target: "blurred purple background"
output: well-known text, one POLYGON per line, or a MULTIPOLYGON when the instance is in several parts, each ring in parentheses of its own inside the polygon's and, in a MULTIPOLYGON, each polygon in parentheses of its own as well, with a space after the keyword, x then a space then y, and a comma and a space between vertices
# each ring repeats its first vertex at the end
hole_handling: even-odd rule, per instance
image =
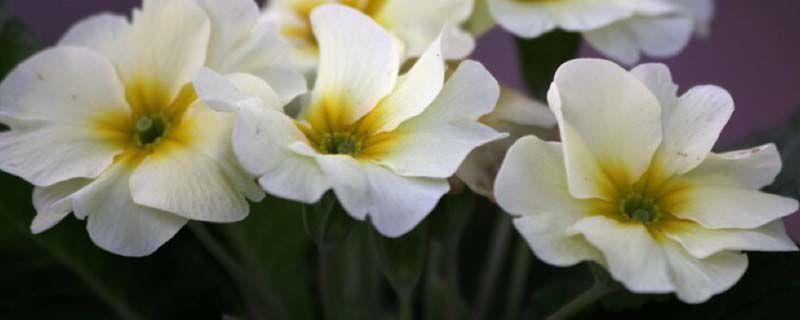
MULTIPOLYGON (((716 84, 729 90, 735 99, 737 108, 720 141, 721 150, 755 132, 766 130, 787 120, 800 105, 800 18, 800 0, 745 1, 717 0, 717 10, 711 36, 707 39, 695 39, 681 55, 661 62, 668 64, 677 82, 683 90, 698 84, 716 84)), ((34 32, 49 43, 53 43, 74 22, 89 15, 104 11, 112 11, 127 14, 132 6, 139 6, 140 0, 83 0, 63 1, 41 0, 5 0, 11 10, 23 19, 34 32)), ((511 36, 496 28, 480 40, 478 48, 474 56, 485 64, 501 82, 516 87, 521 87, 514 45, 511 36)), ((788 219, 794 238, 800 240, 800 214, 788 219)), ((584 48, 582 54, 586 56, 597 56, 590 48, 584 48)))

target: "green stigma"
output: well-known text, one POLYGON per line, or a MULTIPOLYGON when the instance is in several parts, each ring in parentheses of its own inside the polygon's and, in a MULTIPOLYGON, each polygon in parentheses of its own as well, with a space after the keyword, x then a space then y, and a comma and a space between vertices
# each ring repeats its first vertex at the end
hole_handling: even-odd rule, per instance
POLYGON ((153 117, 143 116, 136 121, 136 134, 139 145, 144 146, 149 145, 155 142, 165 134, 167 123, 162 117, 153 117))
POLYGON ((348 133, 335 133, 331 134, 326 134, 323 138, 320 147, 325 153, 330 154, 352 155, 359 152, 361 149, 361 143, 355 137, 348 133))
POLYGON ((660 209, 655 200, 650 197, 642 195, 638 193, 634 193, 626 196, 619 202, 619 211, 626 219, 638 222, 644 224, 650 224, 655 223, 661 220, 662 216, 660 209))

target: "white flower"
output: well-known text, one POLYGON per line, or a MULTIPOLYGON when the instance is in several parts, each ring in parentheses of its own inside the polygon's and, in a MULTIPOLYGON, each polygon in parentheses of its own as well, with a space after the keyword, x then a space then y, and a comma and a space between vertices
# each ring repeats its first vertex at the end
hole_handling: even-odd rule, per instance
POLYGON ((317 202, 327 190, 332 189, 347 212, 356 219, 364 220, 368 215, 378 231, 387 236, 399 236, 409 231, 425 217, 449 188, 447 180, 471 150, 480 145, 504 136, 478 122, 478 118, 492 110, 499 94, 497 82, 478 62, 464 61, 446 83, 440 41, 436 40, 408 72, 398 77, 400 58, 390 35, 366 15, 342 5, 326 5, 317 8, 311 16, 313 31, 319 43, 320 59, 316 85, 297 119, 289 118, 274 103, 256 107, 241 102, 252 101, 252 96, 209 72, 203 73, 196 83, 200 97, 221 110, 240 110, 233 134, 234 150, 244 168, 260 177, 259 182, 266 191, 277 196, 307 203, 317 202))
POLYGON ((545 104, 507 87, 501 87, 500 96, 496 108, 489 114, 482 117, 479 121, 501 132, 509 133, 509 137, 486 144, 477 148, 471 152, 458 169, 456 176, 462 181, 473 191, 483 196, 494 199, 494 184, 497 172, 509 147, 518 139, 527 135, 535 135, 540 138, 549 140, 555 137, 555 130, 556 120, 552 113, 545 104))
POLYGON ((734 285, 747 269, 747 256, 740 251, 793 251, 798 249, 787 236, 780 218, 797 211, 798 201, 758 191, 771 183, 780 170, 782 162, 773 144, 752 149, 718 154, 709 152, 733 110, 733 102, 726 90, 713 86, 698 86, 679 96, 667 68, 659 64, 642 65, 629 72, 608 61, 581 59, 566 63, 558 70, 547 99, 558 120, 562 143, 542 141, 534 137, 523 138, 511 147, 498 175, 495 190, 498 204, 515 217, 514 224, 541 260, 554 265, 567 266, 584 261, 594 261, 606 267, 612 276, 634 292, 643 293, 676 292, 681 300, 692 303, 702 302, 734 285))
POLYGON ((642 52, 650 56, 662 58, 674 56, 684 49, 691 38, 694 29, 700 34, 707 33, 713 10, 713 0, 510 0, 487 0, 492 14, 500 25, 518 36, 526 38, 534 38, 557 28, 573 32, 581 32, 589 43, 604 54, 622 63, 630 65, 639 61, 642 52))
POLYGON ((449 59, 459 59, 465 57, 471 53, 475 45, 471 36, 458 27, 468 19, 472 11, 473 0, 427 0, 423 1, 413 0, 271 0, 264 13, 265 20, 278 25, 284 38, 295 46, 294 59, 296 64, 307 70, 312 70, 317 64, 319 49, 317 41, 312 31, 310 16, 314 8, 326 4, 342 4, 358 10, 369 16, 391 33, 398 44, 398 49, 404 52, 400 58, 420 56, 445 28, 447 34, 445 48, 445 57, 449 59))
MULTIPOLYGON (((234 119, 230 114, 213 111, 198 100, 191 82, 199 70, 206 66, 225 73, 245 71, 262 76, 279 88, 281 100, 275 93, 273 99, 287 101, 303 91, 305 84, 301 74, 282 65, 281 53, 287 50, 275 33, 257 24, 260 12, 250 0, 145 0, 141 9, 135 11, 131 22, 120 16, 104 14, 88 18, 71 28, 56 47, 41 52, 19 65, 0 86, 0 113, 13 130, 0 134, 0 168, 27 180, 36 186, 33 199, 37 212, 31 228, 35 234, 47 230, 73 211, 79 219, 88 218, 87 229, 91 238, 98 246, 120 255, 141 256, 150 254, 172 237, 189 220, 232 222, 245 218, 250 210, 245 197, 256 201, 263 198, 263 192, 237 163, 229 141, 234 119)), ((254 80, 253 76, 239 75, 238 79, 254 80)))

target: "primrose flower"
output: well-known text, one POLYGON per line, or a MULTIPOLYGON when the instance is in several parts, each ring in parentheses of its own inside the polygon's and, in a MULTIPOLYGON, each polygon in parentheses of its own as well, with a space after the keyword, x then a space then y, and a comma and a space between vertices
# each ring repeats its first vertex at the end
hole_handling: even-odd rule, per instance
MULTIPOLYGON (((120 255, 147 256, 176 234, 188 220, 230 222, 245 219, 250 209, 245 197, 258 202, 264 193, 237 162, 229 141, 234 119, 232 115, 214 111, 198 100, 191 81, 204 66, 226 73, 245 70, 269 80, 282 79, 275 87, 282 93, 271 96, 277 101, 288 101, 305 89, 302 75, 282 65, 281 52, 287 51, 275 33, 258 24, 259 12, 253 1, 189 0, 145 1, 141 10, 135 10, 132 21, 120 16, 104 14, 88 18, 71 28, 57 46, 37 54, 17 67, 0 86, 0 119, 5 119, 11 130, 0 134, 0 168, 25 179, 36 186, 33 199, 37 214, 31 227, 34 234, 49 229, 72 211, 80 219, 86 218, 89 236, 98 246, 120 255)), ((240 75, 235 78, 244 83, 257 77, 240 75)))
POLYGON ((389 33, 367 16, 346 6, 325 4, 310 14, 313 31, 319 43, 320 59, 316 83, 297 119, 290 118, 275 105, 263 104, 259 107, 246 104, 254 95, 209 71, 202 74, 195 83, 201 99, 221 110, 240 110, 233 132, 234 151, 245 169, 260 177, 259 182, 266 191, 277 196, 312 204, 331 188, 347 212, 356 219, 365 220, 368 214, 378 232, 390 237, 402 235, 418 224, 434 207, 442 195, 449 190, 448 179, 471 150, 478 146, 504 136, 489 127, 479 123, 478 119, 493 109, 499 94, 497 82, 478 62, 464 61, 445 84, 445 64, 442 58, 440 40, 436 40, 407 73, 398 77, 400 59, 393 40, 389 33))
POLYGON ((544 142, 535 137, 524 137, 511 147, 498 174, 495 189, 498 204, 515 217, 514 224, 540 259, 556 266, 568 266, 584 261, 593 261, 607 268, 612 277, 636 293, 657 293, 676 292, 681 301, 699 303, 734 286, 749 264, 744 251, 796 251, 796 247, 786 234, 780 219, 798 210, 798 201, 758 191, 773 181, 781 167, 780 157, 774 145, 770 144, 751 149, 718 154, 710 151, 733 110, 733 102, 726 90, 713 86, 698 86, 679 96, 667 68, 659 64, 642 65, 629 72, 605 60, 580 59, 564 63, 557 72, 548 96, 549 103, 558 121, 562 142, 544 142))
POLYGON ((517 139, 527 135, 535 135, 543 139, 548 140, 555 138, 557 132, 555 128, 556 120, 552 113, 545 104, 507 87, 501 87, 500 96, 494 111, 482 117, 479 121, 501 132, 510 134, 506 138, 492 142, 477 148, 471 152, 458 169, 456 176, 473 191, 490 199, 494 199, 494 184, 496 175, 508 149, 517 139))
POLYGON ((369 16, 391 33, 393 38, 398 42, 398 50, 402 50, 401 58, 418 57, 424 53, 427 48, 439 35, 442 30, 446 30, 445 57, 449 59, 461 59, 470 54, 475 46, 473 38, 459 27, 471 14, 474 0, 428 0, 424 1, 410 0, 271 0, 264 12, 264 19, 279 26, 283 38, 294 46, 294 62, 306 70, 313 70, 317 63, 319 51, 318 40, 313 33, 310 19, 311 13, 316 7, 326 4, 342 4, 358 10, 369 16))
POLYGON ((573 32, 581 32, 589 43, 604 54, 625 64, 634 64, 640 59, 641 53, 660 58, 674 56, 686 47, 695 28, 701 33, 708 29, 714 3, 710 0, 522 0, 487 0, 490 12, 501 26, 520 37, 527 38, 534 38, 557 28, 573 32))

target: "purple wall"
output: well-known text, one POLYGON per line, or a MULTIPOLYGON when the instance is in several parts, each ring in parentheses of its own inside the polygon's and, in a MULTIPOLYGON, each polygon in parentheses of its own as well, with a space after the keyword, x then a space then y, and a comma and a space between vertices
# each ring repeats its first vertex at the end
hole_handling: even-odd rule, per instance
MULTIPOLYGON (((718 0, 718 11, 710 38, 693 41, 689 48, 677 57, 663 61, 671 67, 674 77, 683 90, 698 84, 716 84, 730 91, 736 102, 737 108, 720 141, 723 148, 757 131, 765 130, 786 120, 800 104, 800 18, 800 1, 790 0, 747 1, 718 0)), ((19 16, 40 36, 47 41, 53 42, 76 20, 94 13, 105 11, 128 13, 130 8, 138 4, 141 0, 85 0, 63 1, 41 0, 5 0, 11 10, 19 16)), ((520 80, 512 38, 501 30, 495 29, 480 41, 475 58, 485 63, 500 81, 520 88, 520 80)), ((795 235, 800 236, 800 216, 796 215, 789 221, 795 235)), ((582 51, 584 56, 597 56, 591 49, 586 48, 582 51)))

